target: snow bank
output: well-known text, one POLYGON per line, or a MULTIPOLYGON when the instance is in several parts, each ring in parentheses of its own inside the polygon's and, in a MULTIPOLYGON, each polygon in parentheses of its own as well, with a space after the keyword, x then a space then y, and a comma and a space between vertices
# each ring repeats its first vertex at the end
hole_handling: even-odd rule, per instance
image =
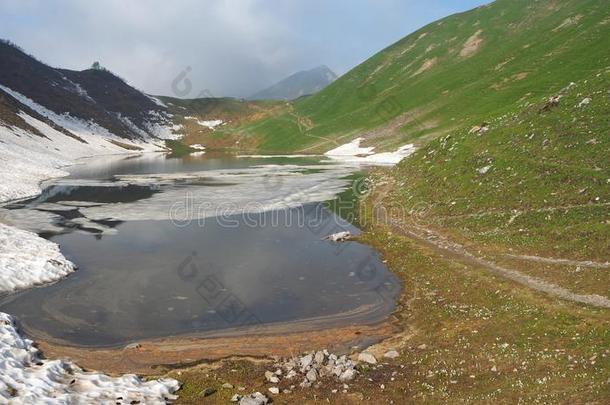
POLYGON ((346 163, 373 165, 393 165, 398 164, 401 160, 415 152, 415 146, 411 144, 404 145, 393 152, 374 153, 374 147, 360 147, 360 143, 365 139, 357 138, 352 141, 336 148, 325 153, 326 156, 336 161, 340 161, 346 163))
POLYGON ((125 375, 115 378, 93 372, 85 372, 73 363, 60 360, 43 360, 38 350, 33 346, 31 341, 20 336, 12 318, 8 315, 0 312, 0 403, 47 404, 112 404, 119 403, 164 404, 177 398, 174 393, 179 387, 179 383, 172 379, 163 379, 146 382, 134 375, 125 375))
POLYGON ((199 125, 203 126, 212 130, 213 130, 218 126, 222 125, 225 122, 222 120, 198 120, 197 117, 191 116, 186 116, 183 118, 190 120, 196 120, 199 125))
POLYGON ((223 124, 223 121, 221 120, 210 120, 208 121, 197 121, 198 124, 202 126, 206 127, 212 130, 215 130, 216 127, 223 124))
POLYGON ((36 285, 57 281, 75 270, 75 266, 60 253, 58 245, 42 238, 35 234, 12 227, 0 223, 0 292, 4 292, 27 288, 36 285))
MULTIPOLYGON (((124 139, 117 137, 95 123, 86 122, 67 115, 56 114, 19 93, 0 85, 1 89, 43 116, 71 132, 82 140, 69 136, 53 128, 46 123, 23 112, 18 114, 25 122, 39 131, 44 137, 39 136, 18 128, 0 125, 0 202, 32 196, 40 192, 39 182, 49 178, 64 176, 68 174, 58 168, 74 163, 79 158, 101 155, 134 153, 111 142, 130 143, 124 139)), ((156 151, 161 149, 152 142, 130 142, 144 151, 156 151)))
POLYGON ((367 156, 373 154, 374 147, 369 147, 361 148, 360 144, 365 138, 357 138, 352 141, 346 144, 340 146, 325 153, 326 156, 333 157, 341 157, 346 156, 350 157, 357 156, 367 156))

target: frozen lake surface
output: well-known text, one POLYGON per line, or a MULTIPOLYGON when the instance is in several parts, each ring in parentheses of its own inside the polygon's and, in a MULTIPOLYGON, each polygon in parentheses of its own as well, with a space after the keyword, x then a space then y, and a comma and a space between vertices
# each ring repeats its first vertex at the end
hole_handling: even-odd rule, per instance
POLYGON ((15 315, 27 333, 70 344, 88 346, 113 346, 149 338, 194 334, 288 322, 310 321, 313 328, 380 322, 393 310, 400 286, 397 280, 386 268, 372 249, 357 242, 334 243, 322 239, 329 234, 342 231, 359 232, 354 225, 335 214, 339 210, 345 218, 353 214, 352 204, 354 191, 361 192, 359 168, 325 161, 320 158, 236 158, 221 155, 179 158, 171 158, 158 154, 124 158, 99 158, 73 168, 69 177, 50 183, 39 197, 9 206, 1 214, 15 225, 38 233, 59 244, 64 255, 78 266, 78 270, 67 278, 52 285, 5 295, 0 302, 0 310, 15 315))

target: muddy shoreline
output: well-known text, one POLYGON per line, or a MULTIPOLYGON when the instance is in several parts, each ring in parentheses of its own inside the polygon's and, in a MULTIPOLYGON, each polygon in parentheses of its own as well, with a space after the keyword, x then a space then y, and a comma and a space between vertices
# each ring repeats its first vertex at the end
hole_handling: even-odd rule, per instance
POLYGON ((105 348, 91 348, 70 346, 42 338, 34 338, 36 345, 47 358, 59 358, 72 360, 85 369, 99 371, 110 374, 134 373, 145 376, 158 375, 175 368, 192 366, 197 364, 216 361, 228 358, 241 358, 246 357, 257 358, 288 357, 316 348, 325 348, 340 353, 348 353, 355 348, 363 349, 390 337, 398 332, 398 328, 391 320, 391 315, 388 320, 374 325, 357 325, 330 328, 317 326, 311 323, 291 323, 254 327, 214 333, 206 336, 182 336, 145 340, 123 347, 105 348))

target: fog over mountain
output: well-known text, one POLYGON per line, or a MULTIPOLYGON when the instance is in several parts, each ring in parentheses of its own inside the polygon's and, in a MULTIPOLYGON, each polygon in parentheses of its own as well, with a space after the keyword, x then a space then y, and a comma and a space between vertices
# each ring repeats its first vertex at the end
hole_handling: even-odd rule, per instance
POLYGON ((426 23, 453 12, 466 10, 485 2, 481 0, 452 1, 434 0, 424 3, 411 0, 342 0, 330 2, 324 0, 273 2, 260 0, 224 1, 206 1, 184 0, 177 2, 112 0, 101 2, 85 2, 74 0, 63 0, 59 2, 6 0, 0 3, 0 37, 13 41, 49 65, 83 71, 97 61, 135 86, 151 94, 197 98, 199 94, 246 97, 263 88, 270 86, 294 72, 318 65, 327 65, 338 74, 344 73, 377 51, 426 23))

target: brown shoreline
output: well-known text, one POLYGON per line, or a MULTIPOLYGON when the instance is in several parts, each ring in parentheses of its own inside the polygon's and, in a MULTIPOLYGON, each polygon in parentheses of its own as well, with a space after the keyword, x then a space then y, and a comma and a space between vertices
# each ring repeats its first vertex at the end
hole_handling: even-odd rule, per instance
POLYGON ((131 346, 120 348, 97 348, 75 347, 43 339, 35 338, 37 346, 47 358, 56 358, 70 360, 87 370, 95 370, 110 374, 134 373, 146 376, 162 374, 169 369, 216 361, 227 358, 251 357, 255 358, 274 357, 286 357, 299 354, 313 349, 324 348, 338 352, 349 352, 355 345, 361 348, 374 344, 397 333, 397 328, 393 323, 390 315, 388 320, 372 325, 354 325, 342 327, 316 329, 314 324, 311 330, 299 330, 291 323, 266 326, 258 326, 241 330, 243 335, 225 335, 202 337, 193 336, 153 339, 139 341, 136 347, 131 346))

